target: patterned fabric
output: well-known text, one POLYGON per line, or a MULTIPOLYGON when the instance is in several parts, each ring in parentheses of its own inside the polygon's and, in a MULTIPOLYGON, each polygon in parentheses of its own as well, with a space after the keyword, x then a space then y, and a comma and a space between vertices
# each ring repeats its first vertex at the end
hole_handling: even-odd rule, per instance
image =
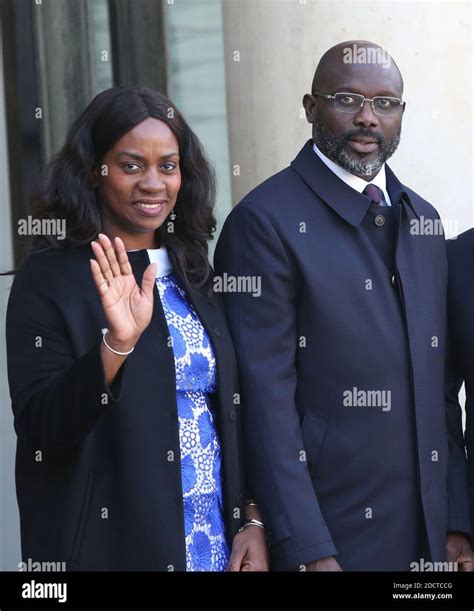
POLYGON ((212 347, 206 332, 190 303, 176 276, 172 273, 156 279, 159 292, 173 345, 176 375, 176 390, 178 410, 182 484, 184 510, 187 571, 225 571, 229 557, 229 549, 226 541, 222 511, 221 450, 215 427, 209 394, 216 390, 216 365, 212 347))

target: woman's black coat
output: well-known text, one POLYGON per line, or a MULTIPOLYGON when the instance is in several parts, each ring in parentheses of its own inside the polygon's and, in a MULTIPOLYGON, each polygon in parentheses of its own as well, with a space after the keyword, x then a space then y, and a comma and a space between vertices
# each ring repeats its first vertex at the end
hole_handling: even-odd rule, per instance
MULTIPOLYGON (((101 331, 107 324, 91 275, 89 259, 93 257, 90 246, 63 250, 52 249, 31 255, 16 275, 9 301, 7 316, 7 350, 9 383, 17 435, 16 482, 21 524, 22 560, 66 562, 66 570, 185 570, 185 551, 178 420, 176 400, 174 360, 166 321, 155 285, 153 318, 110 388, 106 386, 100 355, 101 331)), ((235 358, 224 315, 218 304, 208 302, 204 297, 187 294, 210 337, 216 356, 218 388, 213 404, 217 414, 217 428, 221 441, 225 523, 230 540, 242 522, 242 466, 240 462, 240 415, 235 358)), ((147 250, 128 253, 138 284, 149 261, 147 250)))

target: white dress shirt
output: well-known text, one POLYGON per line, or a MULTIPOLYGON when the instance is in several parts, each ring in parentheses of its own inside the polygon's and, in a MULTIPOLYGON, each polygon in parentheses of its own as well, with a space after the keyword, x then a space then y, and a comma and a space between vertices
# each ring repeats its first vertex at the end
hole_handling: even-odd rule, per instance
POLYGON ((173 272, 173 268, 166 249, 163 245, 161 248, 153 249, 147 249, 148 255, 149 255, 150 263, 157 263, 156 278, 167 276, 173 272))
MULTIPOLYGON (((146 249, 151 263, 157 263, 156 278, 167 276, 173 272, 173 268, 166 249, 163 245, 162 247, 153 249, 146 249)), ((137 252, 139 249, 128 250, 127 252, 137 252)))
POLYGON ((380 170, 370 183, 346 170, 331 160, 322 153, 317 146, 313 142, 313 149, 318 156, 328 168, 349 186, 362 194, 365 187, 369 184, 373 184, 381 189, 386 206, 392 206, 386 186, 386 179, 385 164, 383 164, 380 170))

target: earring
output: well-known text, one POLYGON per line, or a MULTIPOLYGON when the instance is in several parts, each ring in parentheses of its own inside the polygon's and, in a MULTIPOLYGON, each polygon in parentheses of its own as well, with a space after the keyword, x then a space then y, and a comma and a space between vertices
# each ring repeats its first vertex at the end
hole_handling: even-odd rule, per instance
POLYGON ((175 221, 177 217, 176 216, 175 211, 174 213, 174 209, 173 209, 170 214, 170 217, 169 217, 171 221, 175 221))

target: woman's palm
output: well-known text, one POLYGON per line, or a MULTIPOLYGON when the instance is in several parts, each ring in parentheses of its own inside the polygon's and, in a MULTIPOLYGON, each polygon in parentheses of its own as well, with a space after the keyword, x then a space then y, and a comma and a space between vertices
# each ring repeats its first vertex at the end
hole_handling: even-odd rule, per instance
POLYGON ((137 284, 131 268, 123 242, 119 238, 115 238, 115 248, 107 237, 100 233, 98 242, 93 242, 92 247, 97 260, 91 260, 91 269, 95 284, 99 294, 106 318, 109 330, 117 340, 125 342, 139 337, 151 320, 153 308, 153 289, 155 281, 156 265, 152 264, 148 266, 143 275, 141 289, 137 284))

